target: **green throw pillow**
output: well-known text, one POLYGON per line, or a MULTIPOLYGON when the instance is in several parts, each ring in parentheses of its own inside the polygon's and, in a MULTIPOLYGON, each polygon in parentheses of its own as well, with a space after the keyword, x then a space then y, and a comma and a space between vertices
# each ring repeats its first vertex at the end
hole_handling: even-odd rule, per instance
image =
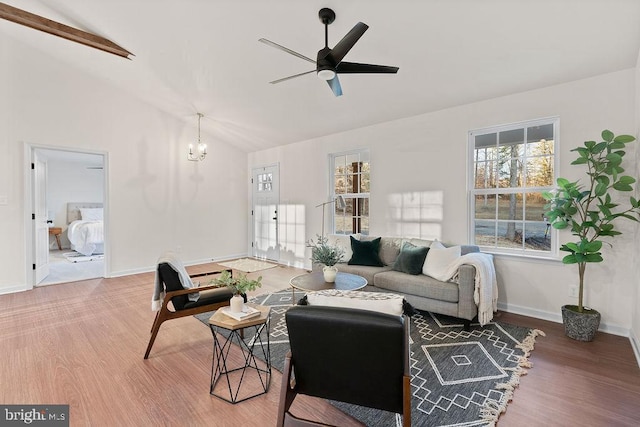
POLYGON ((384 265, 379 256, 379 252, 381 237, 371 241, 360 241, 350 236, 353 254, 351 258, 348 262, 349 265, 378 266, 384 266, 384 265))
POLYGON ((408 242, 405 242, 393 266, 393 270, 409 274, 416 275, 421 274, 423 267, 429 248, 425 247, 416 246, 408 242))

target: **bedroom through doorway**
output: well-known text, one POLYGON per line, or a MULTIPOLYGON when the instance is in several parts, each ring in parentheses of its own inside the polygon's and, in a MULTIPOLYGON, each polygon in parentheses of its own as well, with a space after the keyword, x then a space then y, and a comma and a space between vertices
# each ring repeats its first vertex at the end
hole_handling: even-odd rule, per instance
POLYGON ((105 277, 104 242, 105 156, 101 154, 45 148, 32 148, 33 175, 32 196, 34 212, 34 226, 33 241, 35 266, 34 286, 40 286, 105 277))

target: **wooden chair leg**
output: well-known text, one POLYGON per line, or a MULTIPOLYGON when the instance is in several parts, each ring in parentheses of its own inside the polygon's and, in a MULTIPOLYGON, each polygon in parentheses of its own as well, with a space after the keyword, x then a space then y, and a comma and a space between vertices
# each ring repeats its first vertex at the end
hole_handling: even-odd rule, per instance
POLYGON ((156 317, 152 326, 150 339, 143 359, 148 359, 150 352, 161 325, 165 319, 163 315, 161 310, 156 315, 156 317))
POLYGON ((156 313, 156 317, 155 315, 154 321, 152 325, 152 327, 150 331, 151 334, 153 331, 158 318, 160 311, 159 311, 157 312, 156 313))
POLYGON ((294 400, 296 393, 291 388, 291 375, 292 369, 291 358, 291 354, 289 351, 285 358, 285 362, 283 371, 279 403, 278 408, 277 427, 282 427, 284 426, 286 414, 294 400))
POLYGON ((411 380, 410 376, 405 375, 403 378, 403 427, 411 427, 411 380))

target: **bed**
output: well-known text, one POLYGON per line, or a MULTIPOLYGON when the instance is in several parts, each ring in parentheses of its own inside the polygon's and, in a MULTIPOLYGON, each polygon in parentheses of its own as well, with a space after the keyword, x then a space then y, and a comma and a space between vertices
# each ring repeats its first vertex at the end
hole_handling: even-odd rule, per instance
POLYGON ((85 256, 104 253, 104 234, 103 207, 103 203, 67 203, 67 224, 68 222, 67 236, 71 244, 71 249, 85 256))

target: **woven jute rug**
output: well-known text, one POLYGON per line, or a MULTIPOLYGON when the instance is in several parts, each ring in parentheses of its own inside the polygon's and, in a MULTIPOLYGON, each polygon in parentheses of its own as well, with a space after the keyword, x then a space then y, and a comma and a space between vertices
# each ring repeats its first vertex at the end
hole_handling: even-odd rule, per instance
MULTIPOLYGON (((457 319, 416 310, 415 314, 411 316, 410 333, 412 389, 412 426, 493 426, 514 396, 520 378, 532 367, 529 358, 537 336, 544 335, 543 331, 496 322, 484 326, 472 325, 470 332, 464 332, 462 323, 457 319)), ((289 289, 252 298, 252 302, 271 306, 270 345, 272 366, 282 372, 285 354, 289 349, 287 330, 284 315, 292 304, 292 292, 289 289)), ((393 413, 332 401, 333 405, 369 426, 401 426, 401 417, 393 413)), ((212 313, 204 313, 195 317, 206 324, 212 313)))
POLYGON ((247 258, 231 261, 218 263, 219 265, 247 273, 251 273, 276 267, 278 265, 266 262, 260 260, 247 258))

